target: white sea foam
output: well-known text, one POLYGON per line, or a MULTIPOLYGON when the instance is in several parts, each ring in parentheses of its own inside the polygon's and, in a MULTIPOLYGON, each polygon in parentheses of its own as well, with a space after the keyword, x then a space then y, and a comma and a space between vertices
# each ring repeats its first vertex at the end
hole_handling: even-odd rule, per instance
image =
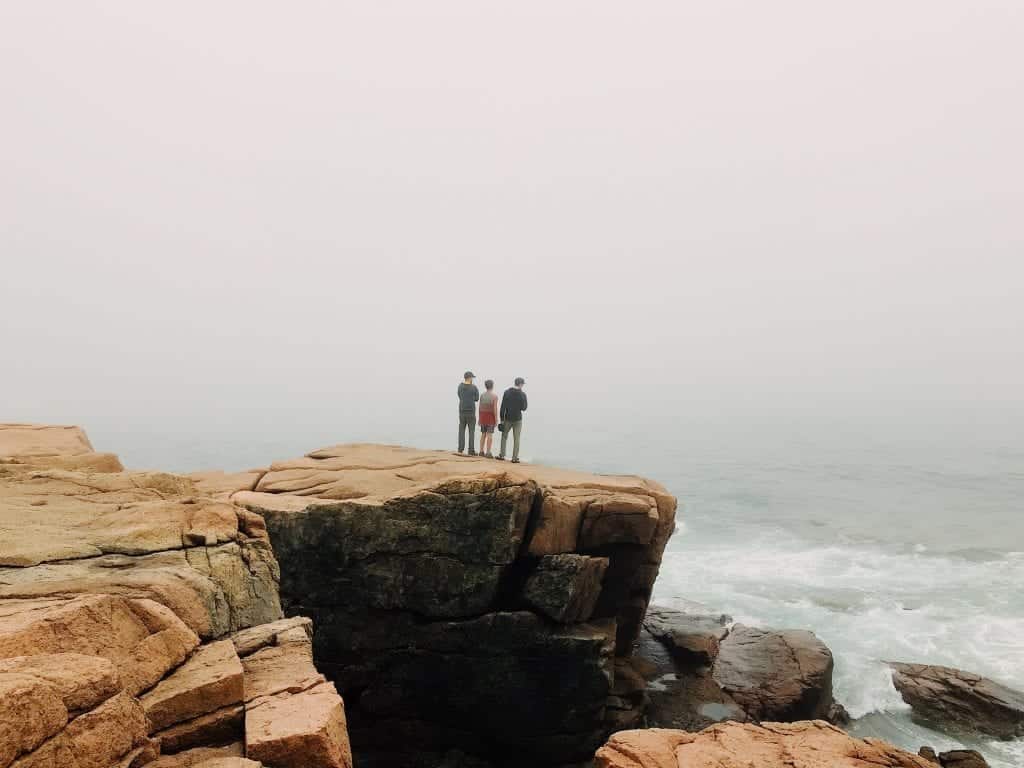
MULTIPOLYGON (((699 536, 707 521, 691 521, 693 536, 674 539, 664 561, 654 600, 685 598, 701 601, 713 610, 731 613, 737 621, 768 626, 806 628, 815 631, 832 650, 836 660, 834 684, 836 696, 856 719, 873 713, 890 721, 891 738, 904 740, 903 746, 915 750, 929 739, 941 742, 941 736, 924 730, 909 720, 908 709, 893 686, 887 660, 945 664, 990 676, 1016 688, 1024 688, 1024 613, 1019 585, 1024 583, 1024 558, 997 556, 983 558, 931 553, 919 547, 884 549, 880 546, 812 545, 778 529, 763 529, 754 537, 741 541, 699 536)), ((994 768, 1024 767, 1018 742, 982 746, 994 768)))

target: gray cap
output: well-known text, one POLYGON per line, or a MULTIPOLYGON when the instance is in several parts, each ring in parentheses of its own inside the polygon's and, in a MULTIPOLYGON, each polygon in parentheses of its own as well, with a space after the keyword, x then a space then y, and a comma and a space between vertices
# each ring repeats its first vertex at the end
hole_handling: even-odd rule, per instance
POLYGON ((467 370, 464 374, 464 378, 475 378, 475 374, 473 374, 473 372, 467 370))

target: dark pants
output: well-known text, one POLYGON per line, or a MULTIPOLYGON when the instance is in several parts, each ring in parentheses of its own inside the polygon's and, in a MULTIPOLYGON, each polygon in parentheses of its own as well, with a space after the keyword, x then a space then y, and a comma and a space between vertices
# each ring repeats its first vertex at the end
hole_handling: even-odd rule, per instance
POLYGON ((459 417, 459 427, 458 450, 462 453, 465 449, 465 439, 467 429, 469 434, 469 454, 475 454, 475 446, 476 415, 474 410, 471 412, 460 412, 459 417))

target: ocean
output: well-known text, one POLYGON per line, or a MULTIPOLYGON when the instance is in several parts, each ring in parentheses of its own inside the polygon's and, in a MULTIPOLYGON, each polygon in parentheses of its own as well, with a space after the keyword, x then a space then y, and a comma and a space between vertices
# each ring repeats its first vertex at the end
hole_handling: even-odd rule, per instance
MULTIPOLYGON (((669 544, 654 595, 657 602, 696 601, 752 625, 813 630, 832 650, 835 658, 835 695, 855 719, 852 733, 883 738, 914 752, 923 744, 945 750, 960 745, 980 750, 994 768, 1024 767, 1024 741, 1006 742, 940 733, 916 722, 892 685, 885 660, 945 664, 985 675, 1024 691, 1024 423, 1019 412, 899 408, 838 415, 819 409, 748 409, 711 417, 698 407, 667 409, 602 409, 599 417, 535 406, 527 415, 523 454, 526 460, 601 472, 642 474, 661 481, 681 502, 677 532, 669 544)), ((85 424, 97 448, 119 452, 127 465, 183 471, 215 467, 239 469, 293 456, 330 443, 371 440, 440 448, 453 447, 456 424, 439 424, 417 410, 400 419, 349 412, 324 417, 305 411, 295 415, 267 412, 259 422, 225 419, 219 424, 85 424)))

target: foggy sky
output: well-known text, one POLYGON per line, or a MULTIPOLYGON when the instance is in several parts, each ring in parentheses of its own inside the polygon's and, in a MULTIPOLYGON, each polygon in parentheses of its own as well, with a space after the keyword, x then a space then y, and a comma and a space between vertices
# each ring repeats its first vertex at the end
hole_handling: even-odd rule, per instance
POLYGON ((1016 0, 831 2, 387 2, 24 2, 0 4, 0 333, 3 343, 0 420, 146 424, 154 430, 205 423, 232 430, 262 411, 316 413, 341 401, 365 418, 454 406, 452 389, 467 366, 506 385, 522 374, 539 402, 558 402, 579 393, 593 401, 758 403, 784 400, 1021 405, 1024 388, 1024 5, 1016 0))

